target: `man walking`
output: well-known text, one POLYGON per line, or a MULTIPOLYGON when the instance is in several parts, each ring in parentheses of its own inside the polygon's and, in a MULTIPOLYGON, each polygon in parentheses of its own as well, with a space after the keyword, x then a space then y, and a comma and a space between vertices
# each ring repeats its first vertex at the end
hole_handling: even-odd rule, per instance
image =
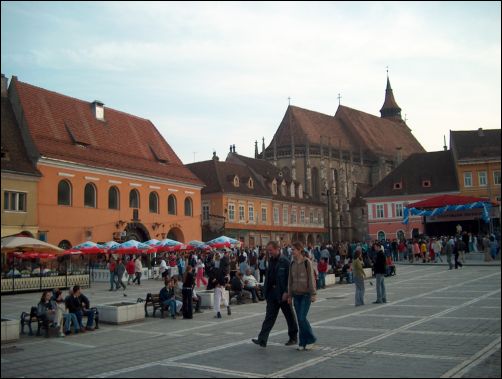
POLYGON ((285 346, 296 345, 297 343, 298 328, 296 319, 291 306, 288 302, 288 279, 289 275, 290 261, 280 253, 279 245, 274 241, 270 241, 267 245, 267 249, 270 259, 268 268, 265 277, 264 292, 267 303, 265 319, 257 339, 252 339, 252 342, 266 348, 267 342, 270 332, 274 325, 280 309, 282 310, 287 322, 289 339, 285 346))
POLYGON ((379 249, 376 255, 376 259, 374 269, 376 277, 377 300, 373 303, 377 304, 382 303, 386 303, 386 294, 384 280, 385 275, 386 271, 386 259, 383 251, 379 249))

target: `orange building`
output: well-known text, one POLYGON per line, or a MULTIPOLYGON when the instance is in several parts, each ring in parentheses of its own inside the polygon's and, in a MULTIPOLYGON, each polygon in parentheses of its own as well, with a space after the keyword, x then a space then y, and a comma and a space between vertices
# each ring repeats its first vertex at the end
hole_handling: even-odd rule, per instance
POLYGON ((107 108, 100 101, 86 102, 24 83, 13 76, 9 89, 9 96, 29 155, 42 175, 38 185, 38 216, 39 238, 63 247, 69 247, 87 240, 102 242, 112 240, 136 239, 142 242, 152 238, 160 239, 167 237, 184 242, 194 239, 201 239, 201 189, 203 185, 182 163, 151 121, 115 110, 107 108))
POLYGON ((206 185, 202 192, 203 239, 207 240, 223 234, 241 240, 246 247, 264 246, 272 240, 285 244, 298 240, 311 245, 318 244, 327 239, 327 230, 324 226, 323 211, 324 203, 304 198, 302 185, 268 162, 241 156, 232 151, 228 156, 226 162, 221 162, 215 155, 212 160, 187 165, 206 185))
POLYGON ((500 203, 501 189, 501 129, 489 130, 480 129, 472 131, 450 131, 450 147, 453 152, 455 158, 459 182, 460 193, 468 196, 489 198, 491 201, 500 203))

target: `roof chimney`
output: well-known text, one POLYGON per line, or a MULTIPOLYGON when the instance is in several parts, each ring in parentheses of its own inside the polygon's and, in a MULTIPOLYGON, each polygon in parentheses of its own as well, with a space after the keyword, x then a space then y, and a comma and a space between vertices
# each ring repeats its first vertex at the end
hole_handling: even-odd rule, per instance
POLYGON ((219 157, 216 155, 216 151, 213 151, 213 155, 212 159, 215 161, 219 161, 219 157))
POLYGON ((400 165, 402 162, 402 151, 401 153, 402 147, 397 147, 396 150, 397 150, 396 157, 396 166, 400 165))
POLYGON ((95 117, 97 120, 104 121, 104 103, 98 100, 96 100, 92 102, 93 110, 95 117))
POLYGON ((1 74, 1 97, 7 97, 8 80, 6 76, 3 74, 1 74))
POLYGON ((483 129, 482 128, 478 128, 478 136, 483 137, 484 135, 483 129))
POLYGON ((445 134, 444 136, 444 147, 443 145, 444 151, 447 151, 446 136, 445 134))

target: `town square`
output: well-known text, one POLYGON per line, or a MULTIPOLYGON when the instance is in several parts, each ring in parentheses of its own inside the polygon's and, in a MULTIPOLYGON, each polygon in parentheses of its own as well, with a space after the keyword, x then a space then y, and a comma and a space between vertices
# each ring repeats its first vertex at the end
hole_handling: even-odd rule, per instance
POLYGON ((1 8, 2 243, 1 310, 2 316, 1 377, 501 377, 501 312, 500 227, 501 195, 500 2, 407 3, 403 2, 58 2, 2 1, 1 8))

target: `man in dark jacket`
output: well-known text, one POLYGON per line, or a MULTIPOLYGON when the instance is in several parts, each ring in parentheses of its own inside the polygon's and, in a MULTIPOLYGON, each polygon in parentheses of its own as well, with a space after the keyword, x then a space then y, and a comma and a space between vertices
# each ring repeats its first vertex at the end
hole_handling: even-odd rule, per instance
POLYGON ((386 259, 384 253, 380 248, 377 252, 374 267, 374 271, 376 276, 376 280, 377 300, 373 303, 377 304, 382 303, 386 303, 386 294, 384 280, 385 275, 386 271, 386 259))
POLYGON ((296 318, 291 306, 287 301, 288 297, 288 282, 290 262, 285 256, 280 253, 279 245, 274 241, 270 241, 267 245, 267 251, 270 257, 269 264, 265 277, 264 290, 263 290, 267 303, 265 319, 257 339, 252 339, 252 342, 266 348, 266 346, 269 334, 274 325, 280 308, 282 310, 287 322, 289 339, 285 346, 296 345, 297 343, 298 328, 296 318))

